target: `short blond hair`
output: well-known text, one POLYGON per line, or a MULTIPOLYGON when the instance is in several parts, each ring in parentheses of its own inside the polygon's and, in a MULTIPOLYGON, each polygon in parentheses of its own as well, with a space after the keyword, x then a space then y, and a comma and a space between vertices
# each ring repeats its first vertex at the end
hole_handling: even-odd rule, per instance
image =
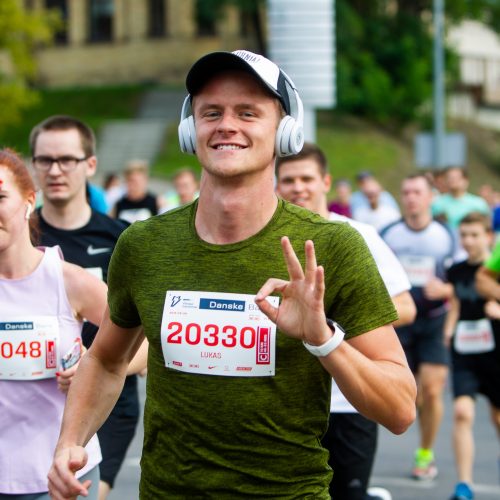
POLYGON ((127 162, 123 172, 126 177, 131 174, 135 172, 142 172, 147 175, 149 171, 149 164, 147 160, 141 159, 132 159, 127 162))

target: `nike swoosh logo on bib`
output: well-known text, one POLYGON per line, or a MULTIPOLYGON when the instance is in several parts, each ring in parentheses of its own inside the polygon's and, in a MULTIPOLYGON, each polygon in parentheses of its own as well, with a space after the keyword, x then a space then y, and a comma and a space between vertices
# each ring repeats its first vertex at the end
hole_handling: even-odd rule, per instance
POLYGON ((104 253, 108 253, 111 252, 112 249, 110 247, 102 248, 95 248, 91 245, 89 245, 87 249, 87 253, 90 255, 96 255, 104 253))

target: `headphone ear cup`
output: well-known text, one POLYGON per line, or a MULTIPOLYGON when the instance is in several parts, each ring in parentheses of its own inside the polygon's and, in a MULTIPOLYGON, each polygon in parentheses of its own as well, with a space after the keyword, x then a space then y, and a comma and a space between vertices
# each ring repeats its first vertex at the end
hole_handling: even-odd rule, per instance
POLYGON ((292 116, 286 115, 280 122, 276 135, 276 154, 280 157, 288 156, 293 154, 290 149, 290 139, 292 131, 296 122, 292 116))
POLYGON ((195 154, 196 148, 196 133, 193 116, 191 115, 180 121, 178 128, 178 132, 180 147, 181 151, 185 153, 191 154, 195 154))
POLYGON ((298 122, 294 120, 294 125, 291 131, 289 141, 289 150, 291 155, 295 155, 299 153, 302 149, 304 144, 304 137, 303 128, 298 122))

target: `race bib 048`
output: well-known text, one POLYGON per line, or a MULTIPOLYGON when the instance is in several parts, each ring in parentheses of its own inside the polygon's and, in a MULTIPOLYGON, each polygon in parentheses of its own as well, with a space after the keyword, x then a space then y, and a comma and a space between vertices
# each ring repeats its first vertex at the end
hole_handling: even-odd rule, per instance
POLYGON ((34 380, 54 377, 57 369, 59 356, 58 352, 59 344, 59 325, 56 317, 50 316, 41 316, 33 317, 2 318, 0 322, 0 379, 7 380, 34 380))
MULTIPOLYGON (((255 295, 191 291, 168 291, 166 295, 161 328, 162 349, 166 367, 186 372, 213 375, 253 377, 260 376, 273 376, 275 372, 276 326, 262 313, 254 302, 255 295)), ((279 297, 268 297, 269 302, 277 308, 279 302, 279 297)))

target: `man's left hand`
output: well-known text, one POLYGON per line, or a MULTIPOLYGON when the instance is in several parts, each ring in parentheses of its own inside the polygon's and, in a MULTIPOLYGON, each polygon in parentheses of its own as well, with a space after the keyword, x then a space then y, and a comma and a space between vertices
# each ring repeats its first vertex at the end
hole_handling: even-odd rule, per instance
POLYGON ((305 270, 301 265, 288 238, 284 236, 281 241, 282 249, 288 269, 289 281, 274 278, 270 278, 262 287, 257 294, 255 300, 261 311, 275 323, 277 327, 290 337, 303 340, 312 345, 321 345, 330 339, 332 335, 331 331, 327 325, 323 301, 325 288, 323 267, 317 265, 313 241, 308 240, 305 244, 305 270), (265 298, 277 291, 282 297, 279 307, 272 306, 265 298))

